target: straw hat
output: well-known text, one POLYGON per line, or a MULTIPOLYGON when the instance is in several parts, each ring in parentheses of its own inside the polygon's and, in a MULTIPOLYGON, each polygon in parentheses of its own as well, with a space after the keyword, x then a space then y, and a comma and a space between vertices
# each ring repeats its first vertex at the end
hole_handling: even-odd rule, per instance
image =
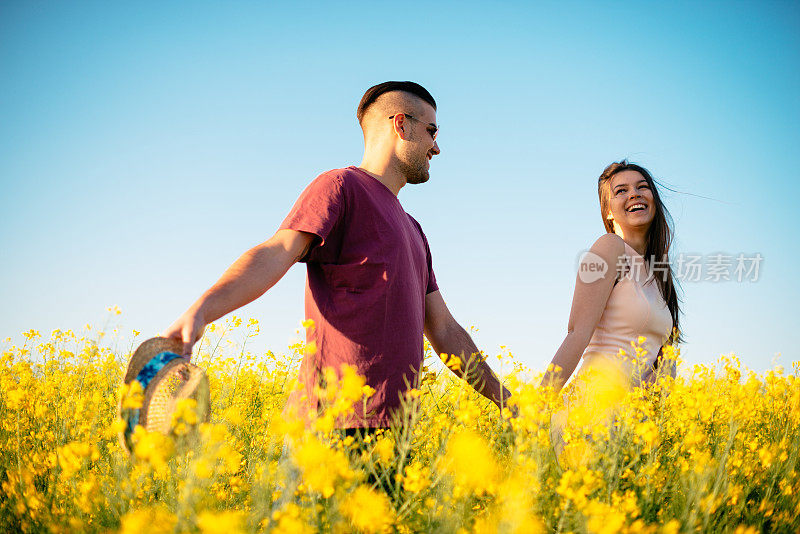
POLYGON ((208 421, 210 415, 209 388, 208 379, 203 369, 190 363, 188 357, 181 356, 183 344, 175 339, 156 337, 147 340, 141 344, 131 356, 124 379, 126 386, 137 380, 144 389, 143 403, 140 409, 122 408, 122 398, 119 405, 119 416, 127 424, 120 434, 120 441, 124 449, 130 452, 133 448, 132 437, 135 426, 140 425, 148 431, 156 431, 167 435, 172 432, 172 415, 179 401, 183 399, 194 399, 197 404, 195 408, 199 422, 208 421))

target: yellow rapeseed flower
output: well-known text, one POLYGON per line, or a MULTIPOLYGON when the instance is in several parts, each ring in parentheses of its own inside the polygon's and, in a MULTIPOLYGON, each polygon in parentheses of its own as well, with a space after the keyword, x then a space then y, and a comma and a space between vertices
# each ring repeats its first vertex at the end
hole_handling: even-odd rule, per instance
POLYGON ((374 449, 380 459, 383 463, 387 463, 393 458, 394 454, 394 444, 392 439, 388 437, 384 436, 377 440, 374 449))
POLYGON ((394 519, 393 510, 385 493, 376 491, 368 487, 362 485, 350 494, 342 504, 342 511, 349 520, 351 524, 357 531, 371 534, 388 531, 394 519))
POLYGON ((164 508, 160 506, 132 510, 122 517, 120 534, 140 534, 146 532, 149 534, 169 534, 173 532, 177 523, 177 518, 164 508))
POLYGON ((445 365, 454 372, 462 369, 462 362, 461 358, 455 355, 449 354, 442 354, 441 357, 445 365))
POLYGON ((142 426, 137 425, 134 430, 133 440, 135 444, 133 453, 136 457, 152 465, 156 470, 164 467, 168 459, 174 452, 174 443, 169 437, 157 432, 148 432, 142 426))
POLYGON ((459 430, 449 440, 443 465, 444 470, 452 475, 457 485, 469 491, 480 494, 491 490, 498 472, 491 450, 480 436, 474 432, 467 430, 459 430))
POLYGON ((430 483, 430 475, 429 470, 418 462, 416 462, 406 466, 404 474, 402 478, 404 489, 412 493, 417 493, 427 488, 430 483))
POLYGON ((245 532, 244 527, 244 516, 242 512, 236 511, 228 511, 218 512, 202 511, 197 518, 197 524, 202 534, 241 534, 245 532))
POLYGON ((10 410, 16 410, 20 409, 23 405, 25 397, 26 397, 24 388, 16 388, 8 391, 6 398, 6 404, 10 410))
POLYGON ((295 463, 301 470, 303 474, 303 481, 310 491, 321 493, 323 497, 327 498, 333 495, 337 482, 342 479, 346 480, 352 478, 353 474, 348 461, 344 454, 327 446, 312 436, 307 436, 306 441, 296 448, 293 455, 295 463))
MULTIPOLYGON (((371 453, 351 456, 354 438, 336 439, 328 432, 374 391, 353 368, 326 370, 316 390, 322 402, 299 413, 283 409, 287 396, 305 394, 296 378, 303 344, 297 344, 286 357, 269 352, 258 358, 230 339, 238 319, 208 335, 196 351, 195 360, 206 368, 212 391, 214 424, 199 422, 191 401, 176 405, 174 434, 198 428, 197 448, 181 446, 178 457, 171 437, 134 429, 132 462, 124 461, 117 436, 127 424, 115 414, 117 401, 127 411, 141 405, 137 384, 111 396, 125 372, 125 357, 98 344, 104 332, 53 331, 48 341, 32 330, 21 347, 8 338, 0 352, 0 494, 0 531, 88 532, 109 527, 105 510, 130 510, 118 519, 120 532, 246 530, 304 534, 326 529, 337 534, 386 530, 407 534, 424 531, 534 533, 549 527, 570 531, 671 534, 717 524, 745 534, 767 524, 774 531, 798 532, 800 480, 794 471, 800 424, 800 361, 790 373, 777 369, 759 375, 743 367, 735 355, 723 355, 717 363, 683 367, 677 377, 646 388, 629 388, 629 364, 601 380, 581 372, 564 392, 567 404, 550 389, 539 387, 541 377, 503 353, 504 382, 519 413, 508 421, 453 373, 434 371, 439 359, 427 341, 419 395, 406 432, 364 439, 371 453), (367 474, 383 476, 396 459, 403 462, 393 502, 376 488, 362 485, 367 474), (551 425, 562 429, 561 464, 553 463, 551 425), (265 518, 263 508, 271 502, 275 511, 265 518), (502 451, 502 463, 493 454, 495 445, 502 451)), ((678 360, 679 349, 666 346, 662 358, 678 360)), ((247 335, 254 335, 259 325, 250 320, 247 335)))
POLYGON ((300 509, 295 503, 289 503, 284 509, 276 511, 272 514, 272 519, 275 524, 273 529, 269 531, 274 534, 312 534, 316 531, 301 518, 300 509))
POLYGON ((139 409, 142 407, 144 399, 144 391, 140 383, 136 380, 132 380, 129 384, 125 384, 121 387, 120 394, 122 401, 122 409, 139 409))

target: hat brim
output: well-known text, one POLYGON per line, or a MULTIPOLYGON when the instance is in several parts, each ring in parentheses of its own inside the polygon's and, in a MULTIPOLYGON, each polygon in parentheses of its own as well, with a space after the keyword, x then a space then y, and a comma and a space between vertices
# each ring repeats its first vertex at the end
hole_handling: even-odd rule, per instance
MULTIPOLYGON (((138 410, 138 424, 149 432, 156 431, 168 435, 172 430, 172 415, 181 399, 194 399, 196 403, 195 410, 198 423, 210 420, 210 388, 208 379, 203 369, 191 363, 184 357, 175 357, 162 367, 149 382, 144 391, 143 405, 138 410)), ((168 352, 180 356, 183 346, 180 341, 166 338, 151 338, 142 343, 136 350, 129 361, 124 380, 124 384, 129 384, 135 380, 148 363, 161 353, 168 352)), ((124 450, 129 453, 133 450, 132 433, 127 425, 119 434, 119 440, 124 450)), ((122 408, 122 399, 120 399, 118 413, 121 419, 130 424, 134 411, 122 408)))
POLYGON ((210 414, 209 405, 210 392, 208 379, 202 368, 180 359, 175 359, 168 363, 155 377, 145 390, 143 403, 140 413, 140 424, 148 431, 157 431, 166 434, 170 432, 172 423, 172 415, 179 401, 186 399, 192 399, 196 401, 195 411, 199 422, 207 422, 210 414))
POLYGON ((140 344, 131 357, 129 361, 124 379, 124 383, 128 384, 137 377, 139 373, 150 360, 161 352, 170 352, 181 355, 183 350, 183 343, 177 339, 171 338, 155 337, 147 340, 140 344))

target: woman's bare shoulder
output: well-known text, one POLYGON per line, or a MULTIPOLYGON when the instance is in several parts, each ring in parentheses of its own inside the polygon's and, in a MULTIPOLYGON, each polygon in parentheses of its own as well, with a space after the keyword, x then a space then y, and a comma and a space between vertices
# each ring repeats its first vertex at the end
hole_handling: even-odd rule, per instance
POLYGON ((615 260, 624 254, 625 250, 623 239, 618 235, 614 233, 605 233, 596 240, 590 249, 592 252, 608 260, 615 260))

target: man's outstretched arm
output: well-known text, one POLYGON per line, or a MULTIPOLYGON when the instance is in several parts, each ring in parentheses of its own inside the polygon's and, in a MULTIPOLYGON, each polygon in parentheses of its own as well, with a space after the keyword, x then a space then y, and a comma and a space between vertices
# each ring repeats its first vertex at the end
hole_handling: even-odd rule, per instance
POLYGON ((469 334, 455 320, 446 305, 439 291, 435 291, 426 295, 425 308, 425 335, 438 355, 455 355, 461 360, 460 369, 453 371, 459 376, 464 379, 479 393, 493 402, 502 409, 507 403, 510 393, 500 382, 486 362, 482 360, 480 352, 469 334))
POLYGON ((200 338, 206 325, 258 298, 281 279, 292 265, 304 257, 313 243, 314 234, 285 229, 277 231, 269 240, 254 247, 243 254, 224 272, 220 279, 168 328, 162 333, 162 337, 169 337, 182 340, 184 344, 184 355, 191 354, 192 347, 200 338))

